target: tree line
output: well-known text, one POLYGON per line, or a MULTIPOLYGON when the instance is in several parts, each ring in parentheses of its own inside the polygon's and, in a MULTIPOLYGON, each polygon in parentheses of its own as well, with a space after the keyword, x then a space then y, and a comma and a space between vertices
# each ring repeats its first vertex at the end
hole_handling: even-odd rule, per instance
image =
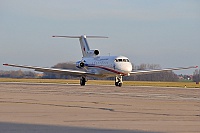
POLYGON ((197 69, 196 69, 193 74, 193 81, 197 83, 199 83, 200 81, 200 68, 199 70, 197 69))
POLYGON ((30 71, 24 71, 20 70, 14 71, 2 71, 1 69, 0 73, 0 77, 3 78, 40 78, 38 73, 30 71))
MULTIPOLYGON (((138 81, 178 81, 178 75, 177 75, 172 71, 162 71, 164 72, 148 73, 150 74, 133 75, 125 77, 124 80, 133 81, 131 80, 138 81)), ((161 66, 158 64, 144 64, 145 63, 138 65, 138 66, 133 64, 133 70, 137 71, 138 70, 148 70, 157 69, 161 69, 161 66)))
MULTIPOLYGON (((16 71, 0 71, 0 77, 15 78, 39 78, 58 79, 78 79, 81 77, 74 75, 66 75, 53 73, 47 72, 42 73, 44 74, 39 74, 35 72, 29 71, 25 71, 20 70, 16 71)), ((148 74, 136 75, 126 76, 122 79, 124 80, 131 81, 178 81, 178 76, 172 71, 163 71, 165 72, 160 72, 148 74)), ((161 66, 158 64, 146 64, 134 65, 133 63, 133 70, 142 70, 157 69, 161 69, 161 66)), ((78 70, 78 68, 76 68, 75 63, 71 62, 67 62, 65 63, 59 63, 53 66, 52 68, 56 68, 69 69, 78 70)), ((200 75, 200 71, 196 70, 195 70, 194 74, 195 78, 196 81, 198 79, 196 78, 200 75)), ((114 76, 112 79, 112 77, 110 78, 104 78, 104 80, 114 80, 114 76)), ((98 79, 100 78, 89 77, 89 79, 98 79)))

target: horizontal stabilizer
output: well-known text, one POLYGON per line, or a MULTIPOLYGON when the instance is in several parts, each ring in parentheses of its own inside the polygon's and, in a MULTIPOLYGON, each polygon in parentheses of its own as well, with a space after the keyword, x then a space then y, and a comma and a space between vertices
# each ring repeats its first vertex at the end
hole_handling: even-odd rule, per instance
POLYGON ((88 44, 87 39, 88 38, 109 38, 105 36, 90 36, 83 35, 79 36, 51 36, 53 37, 57 37, 72 38, 78 38, 80 42, 82 54, 84 58, 85 57, 87 56, 87 57, 95 55, 98 55, 99 53, 99 52, 98 50, 98 54, 97 54, 92 53, 91 55, 91 51, 88 44))
POLYGON ((105 36, 89 36, 83 35, 81 36, 51 36, 54 37, 59 37, 72 38, 82 38, 80 37, 89 38, 109 38, 105 36))

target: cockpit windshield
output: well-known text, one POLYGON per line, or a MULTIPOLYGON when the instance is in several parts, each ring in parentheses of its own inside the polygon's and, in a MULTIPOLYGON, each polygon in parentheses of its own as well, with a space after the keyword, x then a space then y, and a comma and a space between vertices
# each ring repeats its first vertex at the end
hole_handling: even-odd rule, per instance
POLYGON ((129 59, 115 59, 115 62, 130 62, 129 59))

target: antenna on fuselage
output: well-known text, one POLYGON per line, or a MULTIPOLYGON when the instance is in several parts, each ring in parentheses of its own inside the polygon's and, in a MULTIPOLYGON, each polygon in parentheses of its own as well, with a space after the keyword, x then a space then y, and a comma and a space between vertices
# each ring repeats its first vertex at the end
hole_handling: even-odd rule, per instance
MULTIPOLYGON (((80 43, 83 56, 83 57, 91 55, 91 52, 89 52, 90 50, 88 43, 86 38, 109 38, 105 36, 90 36, 82 35, 80 36, 51 36, 54 37, 58 37, 73 38, 79 38, 80 43)), ((99 55, 99 50, 98 53, 99 55)))

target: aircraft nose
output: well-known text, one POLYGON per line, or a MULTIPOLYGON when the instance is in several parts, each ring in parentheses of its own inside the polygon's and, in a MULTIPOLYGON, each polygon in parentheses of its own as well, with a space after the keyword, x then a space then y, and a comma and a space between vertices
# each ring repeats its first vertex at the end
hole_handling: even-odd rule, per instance
POLYGON ((128 73, 132 71, 132 65, 130 64, 128 65, 124 65, 123 69, 121 69, 125 72, 129 72, 128 73))
POLYGON ((130 73, 132 71, 132 67, 131 63, 122 63, 124 64, 120 64, 116 65, 116 68, 122 72, 125 73, 130 73))

